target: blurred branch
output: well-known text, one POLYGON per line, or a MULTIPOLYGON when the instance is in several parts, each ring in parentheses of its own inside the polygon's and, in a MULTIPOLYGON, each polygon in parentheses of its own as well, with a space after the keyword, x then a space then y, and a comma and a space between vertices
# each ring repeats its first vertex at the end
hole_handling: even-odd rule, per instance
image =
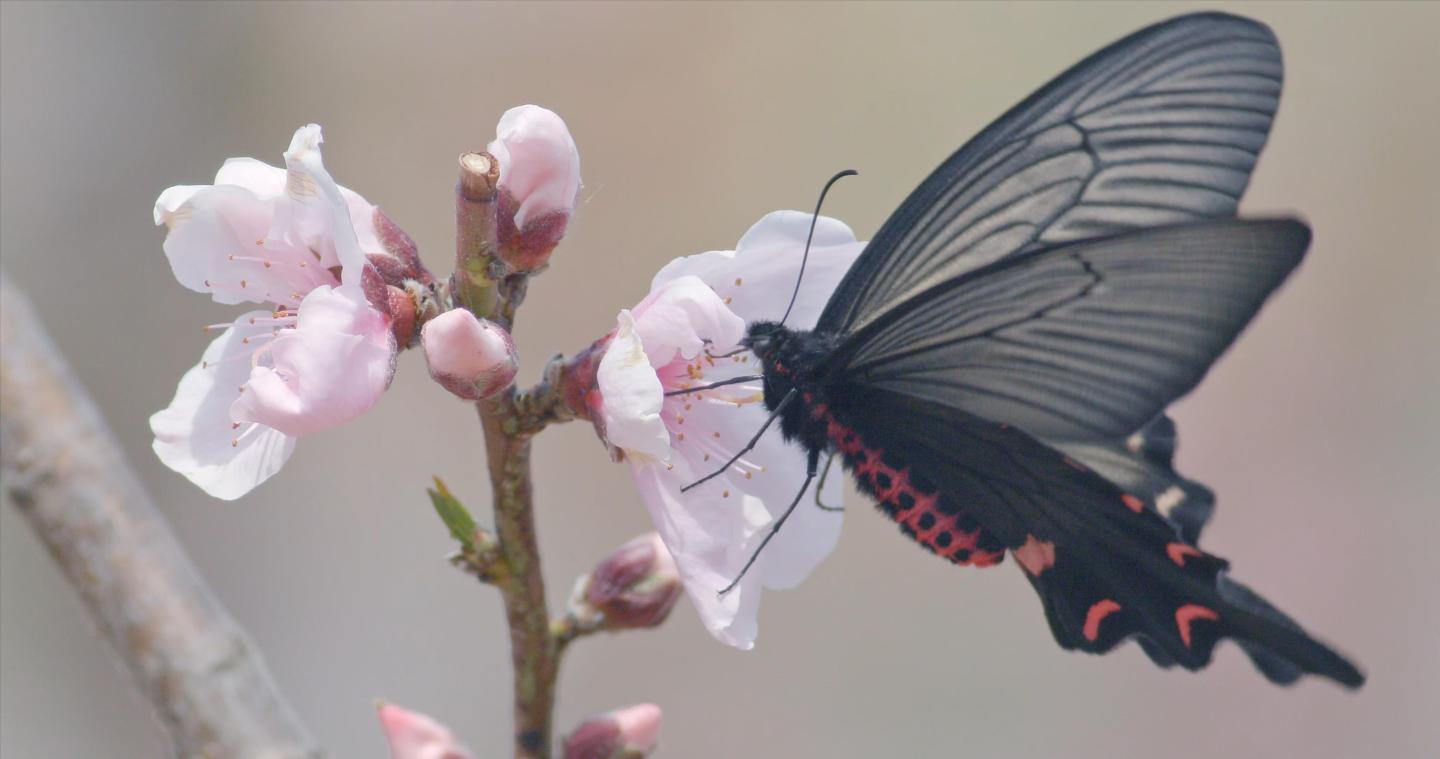
POLYGON ((5 490, 78 592, 91 618, 127 665, 138 688, 153 705, 178 757, 278 759, 321 756, 321 752, 278 691, 258 652, 207 586, 128 465, 92 401, 49 340, 26 297, 0 273, 0 472, 5 490))

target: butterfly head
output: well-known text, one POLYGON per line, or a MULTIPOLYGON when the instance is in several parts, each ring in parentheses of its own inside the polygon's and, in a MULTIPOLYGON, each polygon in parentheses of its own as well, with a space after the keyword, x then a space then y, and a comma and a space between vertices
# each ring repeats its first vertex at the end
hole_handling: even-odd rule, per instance
POLYGON ((793 330, 778 322, 760 321, 750 325, 740 345, 751 350, 760 361, 768 382, 773 382, 777 377, 788 383, 801 383, 804 378, 811 377, 814 371, 834 349, 834 341, 830 336, 806 330, 793 330))
POLYGON ((741 342, 742 346, 752 351, 767 367, 786 342, 790 331, 778 322, 770 321, 760 321, 751 324, 741 342))

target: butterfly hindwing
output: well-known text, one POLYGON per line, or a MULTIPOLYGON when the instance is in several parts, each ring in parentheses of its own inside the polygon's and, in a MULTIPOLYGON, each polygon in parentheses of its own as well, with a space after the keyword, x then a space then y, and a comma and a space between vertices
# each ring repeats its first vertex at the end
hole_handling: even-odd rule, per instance
POLYGON ((1286 683, 1299 671, 1325 675, 1353 687, 1364 679, 1352 665, 1313 639, 1250 590, 1225 579, 1226 561, 1200 550, 1161 515, 1085 465, 1012 426, 983 419, 954 408, 869 386, 839 387, 830 409, 839 423, 853 429, 866 448, 895 454, 912 473, 931 481, 1011 553, 1039 594, 1054 637, 1065 648, 1104 654, 1126 639, 1139 638, 1162 659, 1194 670, 1207 665, 1216 642, 1227 637, 1239 641, 1271 678, 1286 683))
POLYGON ((1149 509, 1156 511, 1174 525, 1187 542, 1196 543, 1204 526, 1213 511, 1215 500, 1213 492, 1201 483, 1183 477, 1172 467, 1177 438, 1175 423, 1167 415, 1162 414, 1122 440, 1070 442, 1047 441, 1053 447, 1090 468, 1127 492, 1138 496, 1149 509))
POLYGON ((1279 47, 1270 29, 1254 21, 1217 12, 1182 16, 1136 32, 1085 59, 1017 105, 946 160, 891 215, 842 282, 817 323, 818 330, 839 334, 863 328, 895 305, 937 283, 1026 250, 1129 230, 1233 215, 1270 128, 1280 94, 1283 68, 1279 47))

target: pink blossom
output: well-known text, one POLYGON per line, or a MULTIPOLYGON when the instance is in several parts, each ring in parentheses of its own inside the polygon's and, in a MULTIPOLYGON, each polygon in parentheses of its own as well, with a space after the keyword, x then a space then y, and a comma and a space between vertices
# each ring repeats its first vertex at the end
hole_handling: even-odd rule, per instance
POLYGON ((456 308, 429 320, 422 328, 421 339, 431 377, 458 396, 470 400, 477 400, 493 395, 511 384, 518 369, 518 356, 512 340, 507 332, 497 324, 477 317, 464 308, 456 308))
POLYGON ((516 270, 529 271, 543 266, 565 232, 577 198, 581 180, 578 150, 563 120, 554 112, 535 105, 523 105, 506 111, 497 125, 497 139, 486 148, 499 162, 499 239, 501 256, 516 270))
POLYGON ((390 749, 392 759, 475 759, 471 751, 458 741, 447 728, 426 715, 404 709, 392 704, 381 704, 378 708, 378 715, 390 749))
POLYGON ((658 705, 646 704, 637 705, 588 718, 565 738, 563 753, 564 759, 613 759, 617 757, 642 757, 653 752, 658 743, 662 714, 658 705))
POLYGON ((230 323, 206 327, 220 332, 205 351, 200 363, 186 372, 169 407, 151 416, 154 448, 161 461, 218 499, 236 499, 277 472, 292 452, 295 439, 351 420, 369 409, 391 382, 397 348, 392 329, 398 305, 409 301, 384 283, 366 258, 404 254, 409 238, 359 195, 336 184, 322 164, 320 127, 310 124, 296 131, 281 170, 250 158, 229 159, 220 169, 213 185, 170 187, 156 200, 155 221, 168 227, 164 250, 179 283, 225 304, 248 302, 274 304, 269 308, 246 312, 230 323))
MULTIPOLYGON (((654 523, 675 560, 686 589, 710 633, 727 644, 746 649, 753 647, 761 588, 790 588, 802 581, 835 546, 841 525, 840 513, 821 510, 813 504, 815 485, 740 584, 722 597, 717 592, 731 583, 803 484, 806 468, 805 451, 783 441, 776 425, 731 470, 682 496, 680 488, 713 471, 743 446, 767 418, 758 380, 686 395, 664 394, 757 372, 758 364, 748 352, 729 358, 711 358, 736 349, 748 322, 781 318, 796 282, 811 214, 778 211, 763 218, 748 231, 733 251, 714 251, 674 260, 654 277, 649 295, 633 309, 621 312, 596 374, 600 405, 591 411, 609 444, 623 452, 654 523)), ((810 258, 788 327, 812 328, 829 296, 864 246, 842 222, 821 216, 816 227, 810 258)), ((831 506, 840 503, 841 477, 830 477, 820 497, 831 506)))

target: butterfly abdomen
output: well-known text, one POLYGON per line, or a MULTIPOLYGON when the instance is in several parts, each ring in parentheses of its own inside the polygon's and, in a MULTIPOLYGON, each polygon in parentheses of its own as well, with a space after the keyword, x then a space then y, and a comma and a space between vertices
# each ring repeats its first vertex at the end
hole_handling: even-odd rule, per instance
POLYGON ((841 457, 846 468, 852 472, 861 491, 874 498, 880 510, 897 522, 902 532, 930 551, 957 564, 984 567, 1000 563, 1004 557, 1004 545, 984 530, 960 504, 947 497, 900 455, 868 444, 860 432, 836 417, 824 403, 817 403, 811 395, 805 399, 813 420, 823 425, 829 444, 841 457))
POLYGON ((793 390, 800 396, 782 411, 780 427, 785 438, 812 450, 833 450, 854 475, 861 491, 874 498, 880 510, 897 522, 901 531, 930 551, 960 565, 991 566, 1004 560, 1005 546, 983 528, 962 505, 944 494, 897 451, 889 451, 867 444, 862 431, 845 422, 831 408, 819 368, 834 349, 835 337, 813 332, 788 330, 772 322, 752 324, 747 341, 765 366, 765 405, 772 410, 778 408, 781 398, 793 390))

